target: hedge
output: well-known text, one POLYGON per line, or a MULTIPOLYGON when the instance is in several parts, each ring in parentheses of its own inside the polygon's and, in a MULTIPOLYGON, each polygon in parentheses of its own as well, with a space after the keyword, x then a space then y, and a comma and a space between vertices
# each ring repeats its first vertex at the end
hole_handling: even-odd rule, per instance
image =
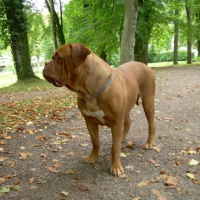
MULTIPOLYGON (((148 55, 148 63, 164 62, 168 62, 173 61, 173 51, 169 51, 167 52, 159 52, 157 53, 153 52, 149 52, 148 55)), ((187 51, 181 50, 182 51, 178 51, 178 61, 186 61, 187 59, 187 51)), ((192 51, 192 58, 194 58, 194 54, 192 51)))

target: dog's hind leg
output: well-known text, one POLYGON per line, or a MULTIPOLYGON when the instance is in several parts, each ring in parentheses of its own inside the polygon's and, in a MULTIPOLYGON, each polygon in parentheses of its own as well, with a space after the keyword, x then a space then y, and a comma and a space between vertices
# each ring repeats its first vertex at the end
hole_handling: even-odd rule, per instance
POLYGON ((130 118, 130 114, 128 113, 124 120, 124 130, 123 131, 122 142, 125 142, 126 138, 130 128, 131 122, 130 118))
POLYGON ((148 139, 144 147, 146 149, 151 149, 153 148, 155 133, 155 128, 156 128, 154 116, 155 108, 154 99, 154 95, 150 95, 152 96, 146 96, 142 98, 142 103, 144 110, 148 123, 149 126, 148 131, 149 132, 148 139))

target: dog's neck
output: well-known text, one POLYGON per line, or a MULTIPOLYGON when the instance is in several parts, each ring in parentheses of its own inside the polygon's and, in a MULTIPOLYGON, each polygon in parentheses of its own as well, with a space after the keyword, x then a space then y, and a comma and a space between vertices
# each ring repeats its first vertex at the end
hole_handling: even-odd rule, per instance
POLYGON ((95 54, 93 53, 91 53, 87 58, 85 61, 86 69, 87 76, 84 77, 86 77, 84 85, 87 91, 87 94, 85 94, 86 98, 89 99, 95 94, 99 91, 108 83, 111 78, 112 74, 112 69, 108 64, 95 54))

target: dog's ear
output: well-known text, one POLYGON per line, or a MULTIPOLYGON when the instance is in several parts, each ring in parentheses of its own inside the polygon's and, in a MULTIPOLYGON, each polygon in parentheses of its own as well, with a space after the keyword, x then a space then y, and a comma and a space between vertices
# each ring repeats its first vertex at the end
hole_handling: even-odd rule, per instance
POLYGON ((76 67, 80 66, 85 60, 87 56, 91 53, 90 49, 86 46, 82 44, 78 43, 73 43, 72 45, 71 43, 72 53, 72 59, 75 66, 76 67))

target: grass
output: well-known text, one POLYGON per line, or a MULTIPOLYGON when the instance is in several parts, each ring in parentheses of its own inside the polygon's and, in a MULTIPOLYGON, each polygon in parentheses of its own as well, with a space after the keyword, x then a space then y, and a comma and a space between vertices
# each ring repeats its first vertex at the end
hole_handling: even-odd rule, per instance
POLYGON ((23 91, 24 92, 33 91, 37 91, 41 90, 45 88, 54 88, 54 86, 53 85, 48 83, 42 76, 42 74, 37 74, 37 76, 41 79, 36 78, 32 78, 25 80, 21 81, 17 81, 16 75, 12 74, 8 74, 6 75, 0 75, 0 93, 6 93, 19 92, 23 91))
POLYGON ((15 74, 3 74, 5 75, 0 75, 0 88, 6 87, 13 84, 17 81, 17 78, 15 74))
POLYGON ((191 64, 187 64, 187 62, 185 61, 179 61, 177 65, 174 65, 173 62, 165 62, 153 63, 149 63, 148 66, 151 67, 172 67, 187 66, 195 66, 200 65, 200 62, 195 62, 191 64))

